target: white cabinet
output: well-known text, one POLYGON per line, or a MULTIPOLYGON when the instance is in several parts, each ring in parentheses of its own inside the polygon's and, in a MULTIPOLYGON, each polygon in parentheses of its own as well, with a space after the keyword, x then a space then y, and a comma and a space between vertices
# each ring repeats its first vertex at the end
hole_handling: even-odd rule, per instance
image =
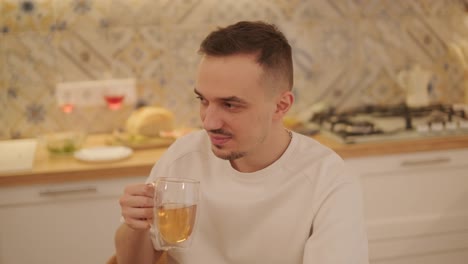
POLYGON ((116 229, 120 224, 120 208, 118 200, 126 185, 145 182, 146 177, 130 177, 119 179, 48 185, 37 185, 33 186, 0 188, 0 264, 62 263, 71 264, 87 264, 104 263, 114 252, 114 234, 116 229))
POLYGON ((366 219, 368 227, 369 245, 371 264, 437 264, 441 263, 460 264, 466 264, 468 260, 468 149, 439 151, 349 159, 345 160, 348 168, 358 174, 363 188, 366 219))

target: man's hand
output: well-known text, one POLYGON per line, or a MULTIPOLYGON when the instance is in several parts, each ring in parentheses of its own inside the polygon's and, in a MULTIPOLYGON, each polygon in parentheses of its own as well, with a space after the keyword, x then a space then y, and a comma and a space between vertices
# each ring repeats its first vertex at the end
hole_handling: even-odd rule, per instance
POLYGON ((144 230, 150 228, 150 223, 153 218, 153 206, 154 186, 150 184, 138 184, 136 185, 130 185, 125 188, 124 193, 121 197, 119 201, 121 208, 121 214, 124 219, 126 224, 130 227, 136 230, 144 230))

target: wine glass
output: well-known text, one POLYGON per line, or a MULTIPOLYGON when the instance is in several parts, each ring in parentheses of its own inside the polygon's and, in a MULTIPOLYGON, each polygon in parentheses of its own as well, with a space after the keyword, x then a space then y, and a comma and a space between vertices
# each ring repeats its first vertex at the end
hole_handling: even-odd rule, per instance
POLYGON ((72 97, 71 92, 67 90, 64 93, 59 96, 58 97, 58 103, 61 111, 66 114, 69 114, 73 112, 75 105, 72 99, 72 97))
POLYGON ((195 227, 197 211, 197 207, 199 196, 199 181, 191 179, 181 178, 158 178, 155 183, 154 208, 153 227, 157 242, 162 250, 168 250, 174 248, 185 248, 190 247, 195 227))
POLYGON ((117 86, 113 87, 105 87, 103 96, 107 104, 108 109, 115 111, 121 108, 125 97, 125 90, 117 86))

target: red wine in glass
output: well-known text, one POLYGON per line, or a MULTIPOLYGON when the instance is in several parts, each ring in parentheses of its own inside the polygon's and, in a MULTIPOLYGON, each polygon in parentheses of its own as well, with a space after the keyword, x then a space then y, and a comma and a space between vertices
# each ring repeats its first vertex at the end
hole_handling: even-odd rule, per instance
POLYGON ((117 110, 121 108, 125 95, 106 95, 104 97, 107 103, 107 107, 112 110, 117 110))

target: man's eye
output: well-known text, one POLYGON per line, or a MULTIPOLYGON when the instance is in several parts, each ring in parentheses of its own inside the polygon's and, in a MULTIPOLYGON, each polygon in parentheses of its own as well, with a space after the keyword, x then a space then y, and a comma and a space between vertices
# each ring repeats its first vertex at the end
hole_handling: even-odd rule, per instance
POLYGON ((203 104, 206 104, 207 103, 206 99, 202 98, 204 97, 199 96, 195 97, 199 100, 201 100, 199 101, 203 104))
POLYGON ((224 104, 225 108, 231 109, 235 109, 237 106, 233 104, 227 102, 225 103, 224 104))

